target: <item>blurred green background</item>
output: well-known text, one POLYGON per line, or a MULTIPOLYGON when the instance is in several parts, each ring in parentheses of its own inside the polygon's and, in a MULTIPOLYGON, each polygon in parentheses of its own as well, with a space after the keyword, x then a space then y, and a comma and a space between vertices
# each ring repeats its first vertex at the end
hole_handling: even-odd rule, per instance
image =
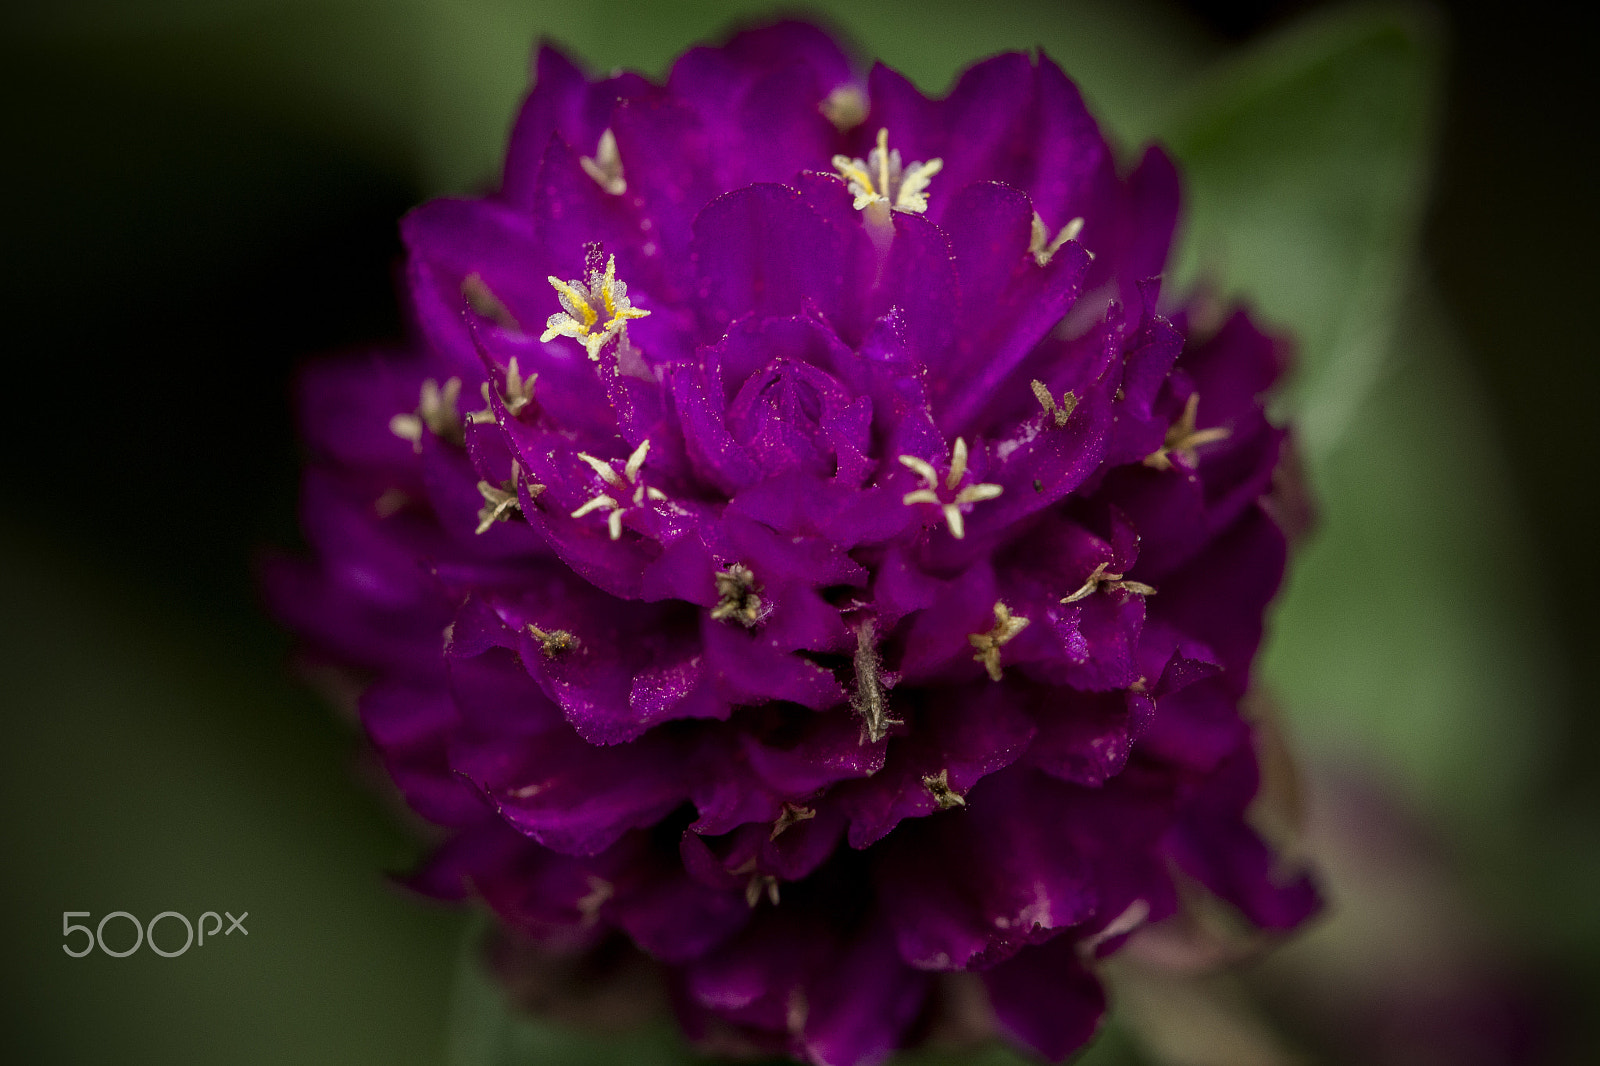
MULTIPOLYGON (((384 881, 421 852, 346 722, 286 670, 289 640, 259 613, 249 566, 264 545, 293 545, 297 451, 287 397, 292 368, 307 354, 404 334, 394 288, 398 215, 422 198, 492 185, 535 37, 549 34, 598 69, 629 65, 659 75, 673 54, 771 6, 722 0, 666 5, 525 0, 79 0, 0 15, 7 138, 4 292, 11 399, 1 420, 4 717, 3 1049, 9 1061, 36 1063, 662 1063, 686 1061, 670 1039, 650 1032, 617 1044, 511 1019, 462 956, 468 916, 421 905, 384 881), (247 929, 176 958, 64 956, 59 924, 64 911, 248 911, 247 929)), ((1587 677, 1597 641, 1592 446, 1600 384, 1588 314, 1595 290, 1594 131, 1577 16, 1506 14, 1500 6, 1382 7, 1286 2, 811 4, 873 55, 937 92, 975 57, 1039 45, 1060 60, 1125 149, 1159 137, 1184 164, 1190 205, 1178 274, 1209 279, 1301 337, 1300 365, 1282 408, 1295 419, 1321 515, 1276 614, 1265 670, 1306 766, 1307 849, 1323 866, 1335 901, 1329 917, 1267 966, 1209 982, 1113 974, 1124 1010, 1091 1061, 1167 1063, 1600 1061, 1584 1010, 1600 1002, 1600 725, 1587 677), (1387 1036, 1383 999, 1437 991, 1468 973, 1440 1037, 1387 1036)))

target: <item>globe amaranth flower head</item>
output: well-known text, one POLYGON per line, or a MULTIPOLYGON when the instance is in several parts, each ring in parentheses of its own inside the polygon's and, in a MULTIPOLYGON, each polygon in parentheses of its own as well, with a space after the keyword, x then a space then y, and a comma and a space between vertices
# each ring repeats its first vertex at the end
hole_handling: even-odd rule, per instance
POLYGON ((1261 397, 1281 371, 1280 346, 1240 315, 1201 317, 1162 303, 1158 283, 1179 212, 1177 178, 1166 156, 1152 149, 1124 176, 1073 85, 1048 58, 1009 53, 972 66, 940 101, 880 64, 864 76, 821 30, 789 22, 685 53, 661 86, 629 72, 597 80, 546 46, 493 196, 429 202, 404 219, 414 347, 314 365, 303 381, 302 417, 311 452, 302 508, 314 559, 275 564, 267 579, 276 608, 318 652, 370 679, 359 706, 366 729, 408 804, 449 836, 415 883, 438 896, 481 898, 515 936, 566 956, 631 942, 657 965, 691 1037, 829 1064, 871 1063, 936 1031, 953 1004, 979 1002, 1000 1032, 1047 1059, 1061 1059, 1088 1041, 1105 1009, 1095 961, 1206 890, 1265 930, 1292 928, 1317 907, 1311 884, 1281 866, 1244 817, 1260 775, 1241 701, 1286 555, 1267 501, 1284 434, 1265 420, 1261 397))

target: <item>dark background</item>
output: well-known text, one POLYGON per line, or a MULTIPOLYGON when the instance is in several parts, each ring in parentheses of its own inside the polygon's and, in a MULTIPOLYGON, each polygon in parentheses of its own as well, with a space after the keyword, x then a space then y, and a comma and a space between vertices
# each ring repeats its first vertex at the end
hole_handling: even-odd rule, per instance
MULTIPOLYGON (((54 923, 57 910, 252 909, 252 966, 281 968, 282 1003, 231 1003, 224 967, 185 976, 204 1011, 187 1033, 138 1044, 136 1060, 197 1061, 436 1061, 458 921, 402 900, 370 873, 404 866, 416 852, 402 823, 362 781, 352 729, 283 673, 290 642, 260 613, 250 566, 265 546, 294 546, 298 454, 288 396, 293 367, 308 354, 405 335, 396 293, 397 217, 428 193, 407 166, 222 91, 201 94, 172 64, 229 64, 177 32, 109 37, 36 34, 8 29, 0 58, 8 162, 1 167, 6 400, 0 410, 0 566, 5 576, 6 818, 19 837, 7 846, 5 1002, 0 1030, 22 1041, 30 1062, 91 1061, 166 992, 153 988, 116 1001, 123 977, 101 958, 63 970, 54 923), (292 827, 298 818, 331 827, 319 852, 304 854, 291 839, 229 851, 240 824, 292 827), (229 796, 231 787, 269 778, 295 816, 229 796), (294 932, 298 903, 331 914, 316 930, 294 932), (121 701, 115 720, 91 713, 99 692, 121 701), (249 699, 223 698, 241 672, 252 679, 249 699), (304 1038, 273 1031, 285 1018, 304 1019, 304 1038), (336 886, 319 878, 328 860, 337 864, 336 886), (61 886, 77 884, 83 899, 58 898, 61 886)), ((1600 725, 1587 682, 1598 642, 1594 456, 1600 388, 1594 339, 1596 208, 1593 42, 1574 7, 1480 4, 1444 8, 1447 86, 1434 194, 1425 229, 1425 259, 1488 402, 1527 538, 1517 571, 1481 574, 1484 585, 1540 585, 1565 686, 1537 801, 1555 825, 1600 809, 1600 725)), ((1600 1002, 1600 966, 1590 929, 1513 950, 1572 1050, 1579 1006, 1600 1002)), ((1191 24, 1218 50, 1251 40, 1318 4, 1264 2, 1183 4, 1191 24)), ((1515 909, 1541 907, 1540 890, 1483 901, 1488 919, 1521 929, 1515 909)), ((1593 870, 1574 869, 1562 891, 1593 897, 1593 870)))

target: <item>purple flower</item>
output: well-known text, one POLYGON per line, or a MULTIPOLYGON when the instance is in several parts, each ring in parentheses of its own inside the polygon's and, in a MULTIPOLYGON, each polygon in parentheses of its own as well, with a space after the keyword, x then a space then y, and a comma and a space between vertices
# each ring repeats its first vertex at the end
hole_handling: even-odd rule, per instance
POLYGON ((276 608, 320 654, 371 679, 360 704, 365 727, 410 806, 451 834, 416 883, 438 896, 482 898, 518 936, 570 956, 629 941, 659 963, 690 1036, 832 1064, 870 1063, 923 1038, 975 990, 1004 1034, 1048 1059, 1062 1059, 1090 1039, 1105 1008, 1094 962, 1203 887, 1267 930, 1295 927, 1318 905, 1306 877, 1286 874, 1244 816, 1259 782, 1250 726, 1238 711, 1286 550, 1268 498, 1285 433, 1265 420, 1261 397, 1281 373, 1280 345, 1249 323, 1162 304, 1158 283, 1179 211, 1176 172, 1153 148, 1123 177, 1075 88, 1049 58, 1006 54, 971 67, 939 102, 882 65, 862 77, 826 34, 782 23, 684 54, 661 86, 628 72, 596 81, 548 46, 513 134, 499 194, 424 204, 404 220, 415 346, 316 366, 303 379, 302 418, 312 453, 303 516, 315 559, 275 564, 267 581, 276 608))

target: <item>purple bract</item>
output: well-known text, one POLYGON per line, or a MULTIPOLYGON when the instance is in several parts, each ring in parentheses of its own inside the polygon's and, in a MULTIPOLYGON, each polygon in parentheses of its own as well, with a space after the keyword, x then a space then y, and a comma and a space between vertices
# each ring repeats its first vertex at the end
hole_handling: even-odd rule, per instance
POLYGON ((1238 711, 1286 553, 1270 494, 1285 435, 1264 417, 1261 397, 1282 372, 1281 346, 1246 320, 1162 305, 1158 285, 1178 215, 1178 179, 1166 155, 1152 149, 1123 177, 1074 86, 1048 58, 1006 54, 975 65, 937 102, 882 65, 864 77, 819 29, 783 23, 684 54, 662 86, 630 73, 592 80, 554 49, 542 49, 497 195, 426 203, 404 220, 414 347, 315 365, 304 378, 305 524, 315 559, 274 563, 267 580, 274 606, 324 658, 361 671, 365 728, 411 807, 451 835, 416 883, 439 896, 482 898, 508 929, 554 953, 580 954, 625 937, 659 964, 690 1036, 832 1064, 872 1063, 938 1029, 940 1011, 980 988, 1001 1032, 1046 1058, 1061 1059, 1088 1041, 1105 1009, 1093 963, 1203 887, 1262 929, 1292 928, 1317 907, 1307 878, 1285 874, 1244 816, 1259 781, 1251 727, 1238 711))

